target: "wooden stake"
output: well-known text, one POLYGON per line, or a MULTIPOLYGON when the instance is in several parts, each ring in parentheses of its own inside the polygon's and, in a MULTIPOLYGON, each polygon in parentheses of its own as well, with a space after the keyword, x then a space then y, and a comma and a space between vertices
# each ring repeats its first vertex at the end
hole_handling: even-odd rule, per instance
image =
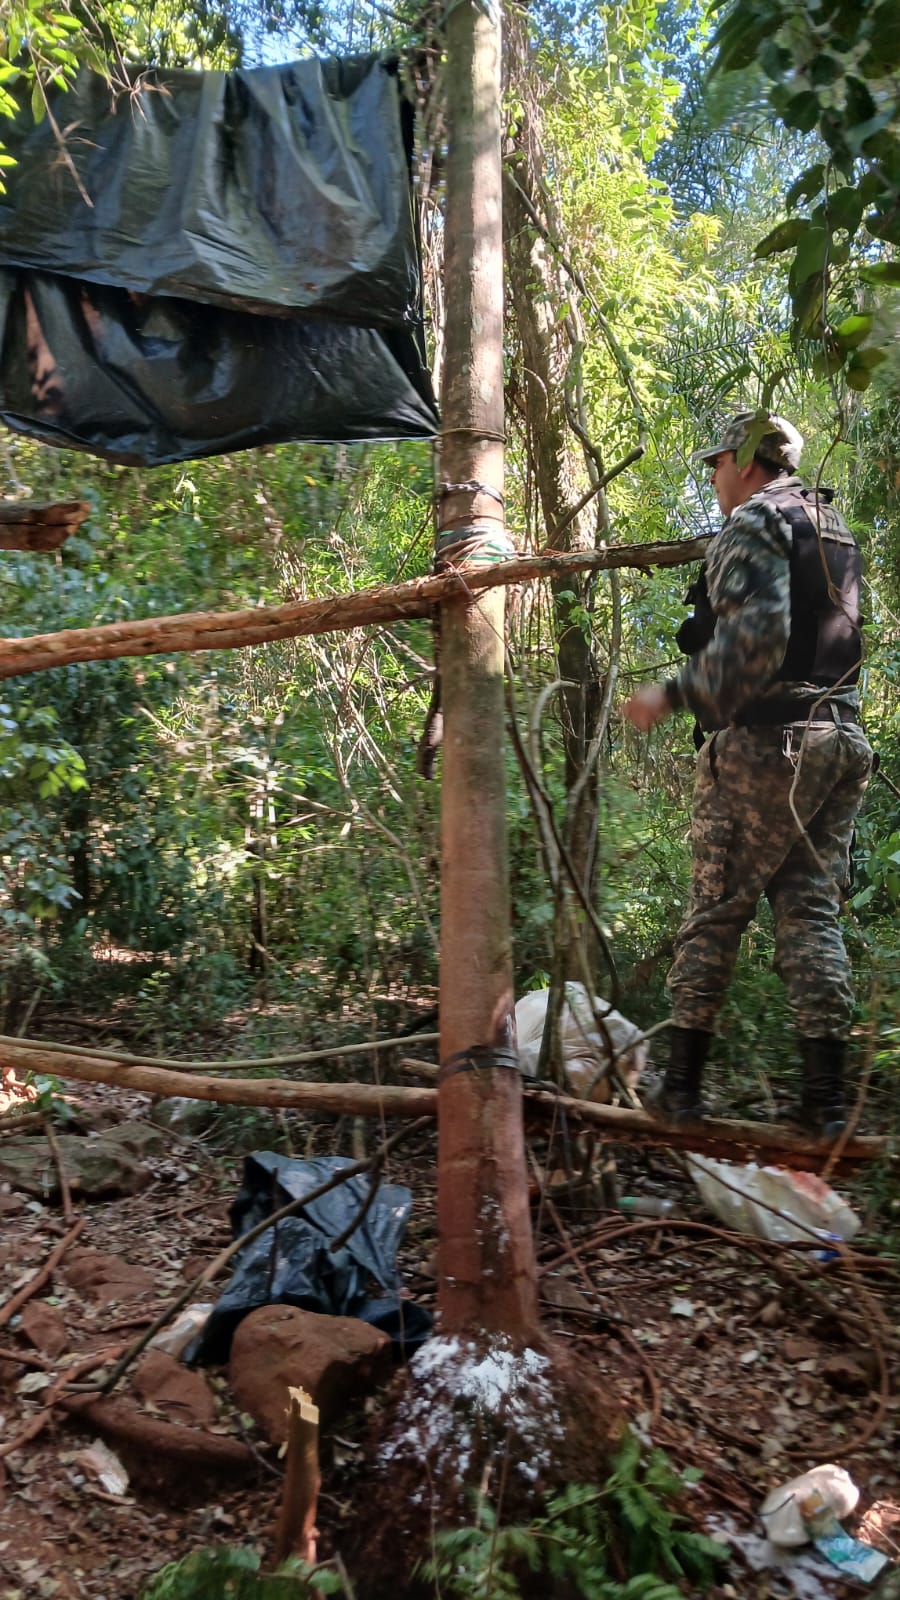
POLYGON ((275 1559, 277 1565, 293 1554, 313 1566, 316 1561, 318 1531, 315 1525, 318 1493, 321 1483, 318 1446, 319 1430, 319 1410, 310 1397, 301 1387, 289 1387, 289 1395, 285 1482, 276 1536, 275 1559))

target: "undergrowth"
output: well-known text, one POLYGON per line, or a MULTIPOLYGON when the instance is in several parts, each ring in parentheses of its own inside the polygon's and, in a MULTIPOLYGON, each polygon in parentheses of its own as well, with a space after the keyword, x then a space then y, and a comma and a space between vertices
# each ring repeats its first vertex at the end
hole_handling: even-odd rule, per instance
MULTIPOLYGON (((543 1513, 526 1526, 505 1525, 485 1494, 478 1495, 473 1523, 436 1533, 431 1557, 419 1563, 412 1577, 434 1584, 434 1594, 465 1600, 524 1600, 532 1594, 589 1600, 682 1600, 686 1581, 695 1597, 706 1593, 728 1553, 723 1545, 696 1531, 677 1507, 685 1492, 701 1475, 690 1469, 679 1475, 663 1452, 653 1449, 644 1457, 638 1436, 628 1431, 614 1460, 612 1473, 603 1486, 571 1485, 548 1499, 543 1513)), ((326 1564, 314 1568, 292 1558, 273 1573, 262 1573, 256 1551, 224 1548, 196 1551, 162 1569, 151 1581, 140 1600, 314 1600, 318 1595, 345 1592, 343 1576, 326 1564)), ((365 1582, 357 1592, 365 1600, 365 1582)))
POLYGON ((479 1496, 474 1524, 436 1534, 433 1555, 421 1565, 421 1574, 435 1582, 437 1592, 469 1600, 522 1600, 526 1594, 581 1596, 586 1600, 681 1600, 680 1581, 690 1580, 693 1595, 705 1593, 714 1580, 717 1566, 729 1557, 721 1544, 694 1530, 676 1507, 686 1488, 701 1476, 691 1469, 677 1474, 663 1452, 654 1449, 644 1458, 638 1436, 628 1431, 613 1463, 612 1473, 604 1486, 571 1485, 549 1499, 543 1514, 527 1526, 502 1526, 489 1500, 479 1496))
POLYGON ((296 1558, 290 1558, 273 1573, 260 1573, 260 1556, 253 1550, 222 1547, 214 1550, 200 1550, 166 1566, 157 1573, 143 1593, 141 1600, 310 1600, 321 1595, 340 1592, 343 1586, 340 1576, 326 1566, 312 1567, 296 1558))

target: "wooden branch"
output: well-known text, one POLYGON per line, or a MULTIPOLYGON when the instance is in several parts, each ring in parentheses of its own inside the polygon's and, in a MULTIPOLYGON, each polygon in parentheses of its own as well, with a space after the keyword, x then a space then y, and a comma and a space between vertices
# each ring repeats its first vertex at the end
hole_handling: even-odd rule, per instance
POLYGON ((613 547, 605 550, 567 553, 549 552, 521 557, 489 567, 422 577, 403 584, 330 597, 224 613, 191 613, 122 622, 0 641, 0 679, 87 660, 243 647, 304 635, 313 635, 427 616, 434 606, 458 595, 580 571, 626 567, 642 570, 683 565, 703 558, 708 539, 613 547))
POLYGON ((180 1425, 147 1415, 126 1396, 96 1398, 62 1393, 56 1402, 59 1407, 94 1430, 132 1447, 143 1458, 149 1455, 159 1456, 166 1463, 199 1470, 253 1471, 258 1463, 249 1445, 234 1438, 180 1425))
POLYGON ((318 1495, 321 1483, 319 1463, 319 1411, 309 1395, 301 1388, 289 1387, 288 1430, 286 1453, 286 1473, 276 1535, 274 1555, 276 1566, 293 1554, 313 1566, 316 1560, 318 1530, 315 1525, 318 1495))
POLYGON ((86 1220, 83 1216, 58 1244, 44 1264, 30 1280, 0 1308, 0 1327, 4 1326, 29 1299, 49 1280, 62 1257, 79 1236, 85 1225, 86 1220))
POLYGON ((43 1128, 58 1175, 64 1222, 68 1229, 75 1224, 76 1218, 72 1202, 69 1179, 56 1134, 53 1128, 51 1113, 43 1117, 43 1128))
MULTIPOLYGON (((290 1052, 274 1056, 201 1060, 169 1058, 58 1043, 19 1036, 0 1036, 0 1056, 8 1044, 26 1044, 50 1054, 87 1057, 92 1060, 110 1060, 123 1066, 140 1065, 171 1069, 184 1073, 217 1074, 223 1072, 243 1072, 299 1065, 346 1056, 383 1052, 397 1047, 408 1046, 413 1035, 407 1033, 394 1038, 385 1038, 300 1052, 290 1052)), ((0 1115, 0 1138, 8 1132, 17 1133, 32 1126, 40 1126, 45 1118, 41 1111, 25 1115, 16 1113, 0 1115)), ((434 1043, 439 1039, 439 1034, 425 1031, 414 1034, 416 1044, 434 1043)))
POLYGON ((435 1091, 398 1086, 349 1083, 307 1083, 284 1079, 222 1078, 145 1066, 134 1066, 109 1056, 97 1057, 46 1051, 5 1038, 1 1046, 4 1060, 17 1069, 125 1088, 163 1097, 184 1097, 227 1104, 305 1111, 322 1111, 342 1115, 395 1116, 406 1118, 436 1115, 435 1091))
MULTIPOLYGON (((413 1118, 437 1116, 437 1089, 351 1083, 296 1082, 282 1079, 224 1079, 119 1063, 112 1059, 50 1053, 5 1037, 1 1046, 6 1062, 17 1069, 122 1087, 164 1097, 178 1096, 212 1102, 363 1116, 413 1118)), ((763 1123, 714 1119, 686 1128, 667 1125, 638 1110, 596 1103, 528 1088, 524 1111, 544 1119, 558 1117, 562 1108, 569 1119, 596 1126, 610 1142, 650 1145, 688 1151, 740 1162, 751 1160, 819 1173, 829 1155, 829 1147, 783 1128, 763 1123)), ((875 1137, 855 1137, 847 1141, 836 1160, 834 1170, 842 1175, 884 1155, 888 1141, 875 1137)), ((414 1071, 430 1065, 416 1062, 414 1071)))
POLYGON ((121 1352, 122 1344, 112 1348, 95 1351, 74 1366, 63 1368, 44 1395, 42 1409, 27 1421, 16 1435, 0 1444, 0 1459, 17 1452, 38 1435, 53 1419, 53 1409, 61 1400, 67 1387, 79 1377, 93 1370, 121 1352))

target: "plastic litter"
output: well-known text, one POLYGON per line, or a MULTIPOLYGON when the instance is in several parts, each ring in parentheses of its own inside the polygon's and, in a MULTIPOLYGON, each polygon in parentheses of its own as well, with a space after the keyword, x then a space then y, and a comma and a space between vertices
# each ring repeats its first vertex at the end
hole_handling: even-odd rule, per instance
MULTIPOLYGON (((581 983, 566 983, 566 999, 560 1014, 560 1039, 566 1076, 572 1094, 605 1103, 611 1098, 610 1071, 610 1043, 617 1058, 616 1069, 632 1089, 646 1064, 648 1049, 642 1030, 614 1009, 601 997, 595 997, 593 1008, 587 989, 581 983), (603 1032, 598 1026, 594 1010, 602 1021, 603 1032)), ((515 1011, 520 1067, 525 1076, 536 1076, 549 996, 549 989, 527 993, 516 1004, 515 1011)))
POLYGON ((650 1217, 667 1217, 679 1214, 679 1209, 673 1200, 650 1196, 624 1196, 619 1198, 617 1208, 624 1213, 635 1216, 650 1217))
POLYGON ((75 1454, 74 1461, 86 1474, 96 1478, 105 1492, 119 1499, 126 1494, 129 1486, 129 1476, 121 1461, 107 1446, 102 1440, 96 1438, 88 1448, 75 1454))
POLYGON ((214 1308, 214 1302, 193 1303, 185 1308, 175 1320, 149 1341, 149 1348, 157 1348, 174 1357, 180 1357, 201 1332, 214 1308))
MULTIPOLYGON (((359 1215, 369 1193, 369 1177, 359 1173, 311 1203, 302 1215, 289 1217, 264 1232, 236 1256, 236 1270, 206 1322, 198 1341, 184 1352, 186 1361, 218 1364, 227 1360, 235 1328, 250 1311, 267 1304, 288 1304, 319 1313, 357 1317, 389 1332, 398 1358, 405 1359, 431 1334, 432 1318, 424 1308, 399 1295, 396 1258, 413 1203, 408 1187, 382 1183, 363 1220, 339 1251, 332 1251, 331 1244, 359 1215), (372 1280, 388 1292, 377 1299, 370 1294, 372 1280)), ((296 1159, 258 1150, 245 1158, 243 1185, 229 1211, 232 1229, 236 1239, 277 1210, 308 1193, 353 1163, 345 1158, 296 1159)))
POLYGON ((688 1159, 689 1169, 700 1194, 710 1211, 729 1228, 775 1242, 809 1239, 811 1231, 827 1241, 851 1241, 860 1229, 861 1220, 839 1195, 814 1174, 778 1167, 759 1167, 756 1163, 736 1164, 691 1153, 688 1159))
POLYGON ((847 1517, 854 1511, 859 1500, 859 1490, 847 1471, 836 1464, 826 1463, 817 1466, 769 1492, 762 1505, 760 1515, 770 1542, 783 1547, 799 1547, 809 1543, 811 1535, 804 1519, 801 1502, 812 1494, 817 1494, 826 1508, 837 1518, 847 1517))
POLYGON ((4 143, 16 163, 3 171, 7 191, 0 196, 0 416, 9 427, 57 446, 74 446, 115 461, 151 465, 293 439, 325 441, 433 437, 438 419, 425 360, 419 259, 411 204, 412 109, 403 96, 396 59, 358 56, 321 62, 311 59, 228 73, 136 68, 129 90, 113 98, 104 79, 84 70, 66 93, 48 83, 49 113, 36 123, 27 104, 4 127, 4 143), (79 129, 59 159, 58 127, 79 129))
POLYGON ((800 1509, 811 1540, 816 1549, 845 1575, 866 1582, 872 1582, 888 1563, 888 1557, 846 1533, 820 1491, 814 1490, 800 1498, 800 1509))

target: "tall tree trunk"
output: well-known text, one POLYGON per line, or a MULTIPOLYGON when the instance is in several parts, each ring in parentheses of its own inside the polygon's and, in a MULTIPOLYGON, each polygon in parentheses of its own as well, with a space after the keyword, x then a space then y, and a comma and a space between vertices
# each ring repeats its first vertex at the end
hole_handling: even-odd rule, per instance
MULTIPOLYGON (((568 550, 589 549, 595 544, 597 508, 594 501, 576 516, 569 515, 590 485, 585 459, 571 428, 567 408, 567 386, 573 347, 558 313, 572 292, 548 246, 535 227, 531 212, 543 214, 549 207, 540 182, 545 168, 540 101, 529 61, 524 13, 512 8, 507 29, 506 60, 509 87, 525 109, 520 132, 507 154, 504 210, 506 257, 510 297, 521 347, 522 394, 527 450, 549 546, 568 550)), ((565 685, 562 696, 566 791, 571 792, 584 766, 601 699, 599 678, 590 640, 581 625, 587 584, 583 575, 551 582, 557 630, 557 673, 565 685)), ((596 779, 594 774, 584 787, 567 842, 575 868, 589 893, 593 875, 595 848, 596 779)))
MULTIPOLYGON (((504 593, 497 591, 473 601, 464 594, 440 607, 444 722, 442 781, 442 853, 438 1216, 441 1320, 445 1332, 501 1332, 525 1344, 537 1329, 536 1269, 528 1203, 521 1088, 516 1062, 505 804, 504 713, 504 593)), ((449 109, 445 259, 446 324, 443 378, 439 551, 472 535, 474 523, 501 548, 506 535, 503 514, 503 322, 499 8, 462 0, 449 10, 447 25, 447 98, 449 109)))

